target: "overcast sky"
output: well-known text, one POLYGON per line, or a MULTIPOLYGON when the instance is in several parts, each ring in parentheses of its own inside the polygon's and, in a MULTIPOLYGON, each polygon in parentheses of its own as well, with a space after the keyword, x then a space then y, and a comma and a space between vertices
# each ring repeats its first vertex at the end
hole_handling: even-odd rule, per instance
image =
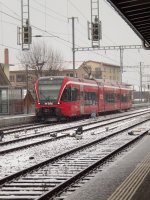
MULTIPOLYGON (((44 40, 49 46, 61 53, 65 61, 72 61, 72 29, 71 21, 68 22, 68 18, 72 17, 76 17, 79 19, 75 21, 75 41, 76 47, 91 47, 91 41, 88 40, 87 27, 87 21, 91 19, 90 13, 91 11, 90 4, 91 0, 30 0, 30 22, 33 27, 32 30, 33 35, 41 35, 46 36, 55 35, 56 37, 33 38, 33 42, 40 40, 44 40)), ((106 0, 99 0, 99 7, 100 19, 102 23, 102 37, 101 44, 102 46, 115 45, 141 45, 141 41, 133 31, 111 6, 106 0)), ((16 58, 22 47, 17 45, 17 26, 21 26, 21 0, 0 0, 0 62, 3 62, 3 49, 7 47, 9 48, 10 59, 10 63, 17 65, 19 62, 16 58)), ((91 60, 110 63, 120 65, 120 56, 119 51, 113 50, 115 51, 100 51, 80 52, 76 52, 76 66, 82 61, 91 60)), ((145 65, 149 65, 150 63, 149 59, 150 51, 142 50, 124 50, 124 54, 123 61, 125 66, 138 66, 140 62, 145 65)), ((124 68, 123 78, 126 82, 139 85, 139 69, 134 67, 132 68, 124 68)), ((147 68, 143 70, 143 75, 148 72, 147 68)), ((143 79, 147 81, 149 79, 143 79)), ((25 3, 27 0, 24 0, 25 3)))

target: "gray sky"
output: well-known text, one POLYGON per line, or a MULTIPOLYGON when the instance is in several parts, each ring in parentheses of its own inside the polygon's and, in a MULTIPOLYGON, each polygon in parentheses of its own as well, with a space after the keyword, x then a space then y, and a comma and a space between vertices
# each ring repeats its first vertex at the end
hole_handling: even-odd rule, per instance
MULTIPOLYGON (((30 22, 33 26, 38 28, 33 28, 32 31, 33 35, 39 34, 45 36, 55 35, 60 38, 51 37, 37 38, 33 38, 33 41, 44 40, 48 45, 61 53, 65 61, 72 61, 72 30, 71 21, 67 22, 69 17, 78 17, 78 21, 75 21, 75 39, 76 47, 91 47, 91 41, 88 40, 87 31, 87 21, 90 20, 90 0, 41 0, 30 0, 30 22)), ((0 0, 0 62, 3 62, 3 49, 8 45, 10 56, 10 63, 18 65, 18 61, 16 57, 21 50, 21 46, 17 46, 17 26, 21 26, 21 0, 0 0)), ((111 45, 141 45, 141 40, 137 36, 118 14, 109 4, 106 0, 99 0, 100 18, 102 22, 102 39, 101 44, 102 46, 111 45)), ((77 67, 81 61, 92 60, 105 62, 120 65, 120 56, 119 51, 91 51, 89 52, 76 52, 76 63, 77 67)), ((150 51, 142 50, 124 50, 124 56, 123 60, 125 65, 136 66, 141 62, 145 65, 150 65, 149 59, 150 51)), ((123 76, 125 81, 129 83, 133 83, 139 85, 139 68, 125 68, 123 76)), ((147 69, 142 73, 147 73, 147 69)))

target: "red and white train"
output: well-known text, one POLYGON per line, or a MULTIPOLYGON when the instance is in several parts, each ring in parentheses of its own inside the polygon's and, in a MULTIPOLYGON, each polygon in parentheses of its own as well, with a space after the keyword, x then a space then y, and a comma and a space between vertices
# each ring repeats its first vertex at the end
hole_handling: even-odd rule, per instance
POLYGON ((127 110, 131 108, 132 104, 132 89, 124 85, 120 85, 106 84, 99 80, 92 80, 69 77, 55 76, 51 76, 49 77, 42 77, 37 80, 35 84, 36 98, 36 105, 35 103, 36 111, 36 115, 38 119, 44 121, 50 118, 54 119, 59 119, 68 118, 85 115, 90 115, 93 113, 98 114, 104 112, 119 110, 127 110))

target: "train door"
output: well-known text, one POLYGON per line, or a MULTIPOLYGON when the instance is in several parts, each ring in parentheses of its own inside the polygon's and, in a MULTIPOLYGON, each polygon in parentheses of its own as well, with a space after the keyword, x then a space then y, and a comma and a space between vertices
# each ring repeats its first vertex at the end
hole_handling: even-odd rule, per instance
POLYGON ((83 85, 80 85, 80 114, 83 115, 84 113, 84 94, 83 85))
POLYGON ((119 110, 120 110, 121 105, 120 96, 121 98, 120 93, 120 87, 119 87, 115 89, 115 95, 116 109, 119 110))
POLYGON ((102 86, 101 85, 98 89, 98 112, 103 112, 105 110, 104 97, 104 87, 102 86))

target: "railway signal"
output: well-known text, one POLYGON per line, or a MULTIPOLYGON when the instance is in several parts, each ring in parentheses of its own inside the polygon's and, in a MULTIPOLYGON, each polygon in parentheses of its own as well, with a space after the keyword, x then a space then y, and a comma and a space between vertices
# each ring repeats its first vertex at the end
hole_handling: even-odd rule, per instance
POLYGON ((94 23, 92 23, 92 40, 95 41, 99 41, 101 38, 101 33, 100 22, 96 23, 98 22, 94 23))
POLYGON ((100 40, 102 39, 101 28, 101 21, 99 19, 99 0, 91 0, 91 22, 88 22, 88 39, 91 40, 92 44, 92 48, 95 48, 100 47, 100 40))
POLYGON ((32 31, 31 26, 27 26, 29 25, 23 27, 23 43, 26 44, 31 44, 32 38, 32 36, 31 29, 32 31))
POLYGON ((22 46, 22 50, 25 51, 23 50, 28 50, 30 49, 30 45, 32 42, 32 29, 30 25, 30 21, 29 4, 29 0, 21 0, 21 27, 18 27, 17 30, 17 44, 22 46))

